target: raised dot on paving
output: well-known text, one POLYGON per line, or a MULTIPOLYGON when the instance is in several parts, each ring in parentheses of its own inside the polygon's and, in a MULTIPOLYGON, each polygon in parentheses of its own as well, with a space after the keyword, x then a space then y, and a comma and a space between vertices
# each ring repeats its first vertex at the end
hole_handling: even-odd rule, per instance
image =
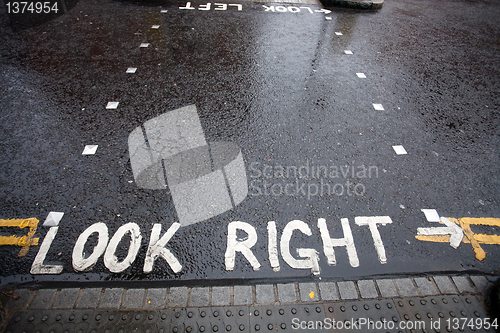
POLYGON ((83 150, 82 155, 93 155, 95 154, 98 147, 98 145, 86 145, 84 148, 84 152, 83 150))
POLYGON ((159 29, 160 25, 152 25, 152 27, 150 28, 155 29, 159 29))
POLYGON ((347 54, 351 55, 354 53, 350 50, 345 50, 344 53, 347 54))
POLYGON ((118 107, 119 103, 120 102, 108 102, 107 107, 106 105, 106 109, 116 109, 118 107))
POLYGON ((359 77, 357 78, 366 78, 366 75, 363 73, 357 73, 355 74, 359 77))
POLYGON ((384 108, 382 104, 378 104, 374 103, 373 106, 375 110, 384 110, 384 108))
POLYGON ((392 147, 396 153, 398 155, 407 154, 407 153, 404 147, 400 145, 396 146, 392 146, 392 147))
POLYGON ((149 47, 150 44, 148 43, 141 43, 140 46, 141 48, 145 48, 149 47))
POLYGON ((138 68, 128 68, 126 71, 126 73, 135 73, 137 69, 138 68))
POLYGON ((335 32, 336 35, 339 36, 343 35, 342 32, 335 32))

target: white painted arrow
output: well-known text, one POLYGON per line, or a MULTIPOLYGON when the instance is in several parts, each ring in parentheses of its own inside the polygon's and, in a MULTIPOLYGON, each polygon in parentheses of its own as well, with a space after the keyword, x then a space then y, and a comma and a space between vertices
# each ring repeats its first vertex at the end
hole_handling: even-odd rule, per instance
POLYGON ((315 10, 315 12, 320 12, 318 13, 324 12, 322 13, 328 14, 332 12, 330 10, 322 9, 320 10, 315 10))
POLYGON ((460 244, 462 240, 464 235, 463 233, 463 229, 454 223, 450 221, 444 217, 441 217, 441 222, 447 226, 445 227, 441 227, 419 228, 417 230, 417 235, 450 235, 450 246, 456 249, 460 244))

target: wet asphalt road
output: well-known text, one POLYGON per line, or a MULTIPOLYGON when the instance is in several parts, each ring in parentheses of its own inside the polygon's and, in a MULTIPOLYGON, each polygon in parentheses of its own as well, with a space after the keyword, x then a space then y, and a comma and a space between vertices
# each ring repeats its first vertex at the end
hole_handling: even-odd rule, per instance
MULTIPOLYGON (((326 15, 319 6, 303 5, 299 13, 264 10, 273 4, 242 2, 223 10, 212 3, 210 10, 198 10, 207 3, 192 1, 193 9, 181 9, 187 2, 158 2, 144 3, 82 0, 67 7, 67 13, 33 26, 4 13, 2 17, 0 103, 1 116, 0 219, 37 217, 40 221, 36 236, 41 240, 26 256, 18 259, 19 246, 0 246, 0 283, 36 281, 190 281, 216 284, 214 280, 344 278, 407 274, 476 271, 499 274, 500 245, 482 245, 487 258, 477 260, 470 244, 462 242, 456 250, 448 244, 416 240, 417 228, 436 226, 427 221, 421 209, 436 209, 441 217, 500 217, 499 193, 500 5, 497 1, 387 1, 379 12, 334 9, 326 15), (195 105, 207 142, 230 141, 241 148, 248 184, 248 196, 236 207, 217 216, 179 229, 166 245, 183 267, 175 274, 163 258, 157 259, 151 274, 142 271, 154 222, 163 224, 162 234, 178 219, 172 196, 167 190, 140 189, 135 182, 127 142, 130 132, 152 118, 187 105, 195 105), (90 272, 74 272, 71 258, 76 239, 86 228, 98 222, 107 224, 110 239, 119 227, 132 221, 140 227, 143 240, 133 265, 120 273, 111 273, 100 258, 90 272), (290 244, 292 256, 300 260, 294 248, 314 248, 319 254, 320 274, 314 277, 310 269, 291 268, 283 259, 279 241, 287 222, 300 219, 310 227, 311 237, 295 231, 290 244), (225 261, 229 222, 244 221, 256 229, 257 241, 252 250, 261 266, 255 271, 241 253, 237 253, 233 272, 226 270, 225 261), (44 263, 62 263, 62 275, 29 275, 31 265, 49 228, 41 226, 50 211, 65 212, 44 263), (345 247, 335 247, 337 265, 328 265, 317 221, 325 218, 332 238, 343 238, 341 218, 349 219, 360 266, 351 266, 345 247), (369 228, 353 223, 358 216, 389 216, 393 223, 378 227, 388 261, 380 263, 369 228), (277 222, 279 272, 272 270, 268 253, 268 221, 277 222), (279 174, 280 167, 303 167, 303 178, 279 174), (311 167, 326 166, 330 173, 315 178, 311 167), (95 155, 81 155, 85 145, 99 145, 95 155), (402 144, 409 154, 397 156, 393 147, 402 144), (325 182, 335 189, 335 193, 319 192, 325 182), (117 109, 105 109, 109 101, 119 101, 117 109), (126 73, 128 67, 138 68, 134 74, 126 73), (383 110, 374 110, 373 103, 383 105, 383 110), (148 48, 139 48, 140 43, 150 43, 148 48)), ((474 232, 500 235, 500 227, 475 226, 474 232)), ((126 255, 130 240, 123 238, 116 253, 121 261, 126 255)), ((1 236, 27 234, 18 228, 0 228, 1 236)), ((86 246, 89 253, 97 241, 94 233, 86 246)), ((247 236, 238 232, 239 241, 247 236)))

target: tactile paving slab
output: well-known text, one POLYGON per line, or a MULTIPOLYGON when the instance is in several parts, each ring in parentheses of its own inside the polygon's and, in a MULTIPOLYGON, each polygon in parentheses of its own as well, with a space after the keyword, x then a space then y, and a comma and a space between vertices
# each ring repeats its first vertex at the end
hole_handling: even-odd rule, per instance
MULTIPOLYGON (((322 322, 325 320, 324 307, 320 304, 316 304, 312 305, 308 304, 298 304, 296 305, 264 306, 254 306, 250 307, 250 312, 249 316, 250 320, 250 332, 258 333, 265 332, 280 332, 305 331, 299 327, 302 322, 310 323, 308 322, 322 322)), ((309 328, 306 332, 325 332, 324 328, 318 330, 309 328)))
POLYGON ((439 296, 417 297, 412 298, 396 299, 394 301, 401 318, 407 325, 407 332, 474 332, 496 332, 493 328, 484 327, 488 317, 479 302, 474 296, 441 295, 439 296))
POLYGON ((167 312, 171 310, 145 311, 134 311, 102 310, 98 311, 90 310, 65 310, 61 311, 57 310, 32 310, 15 313, 4 332, 9 332, 13 333, 22 332, 57 333, 61 332, 68 333, 124 333, 133 332, 156 333, 164 333, 171 332, 171 326, 172 314, 167 312))
MULTIPOLYGON (((399 328, 400 318, 395 305, 390 298, 385 300, 350 301, 342 302, 328 303, 324 304, 325 312, 328 319, 325 323, 325 328, 332 332, 406 332, 399 328)), ((322 332, 326 332, 324 328, 322 332)))

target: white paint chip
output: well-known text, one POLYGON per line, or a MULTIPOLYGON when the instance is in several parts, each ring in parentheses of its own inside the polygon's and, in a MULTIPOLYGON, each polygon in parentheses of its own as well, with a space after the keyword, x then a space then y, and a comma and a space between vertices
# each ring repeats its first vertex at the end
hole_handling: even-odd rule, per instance
POLYGON ((342 36, 343 35, 342 32, 336 32, 334 33, 338 36, 342 36))
POLYGON ((332 18, 330 17, 325 17, 326 20, 332 20, 332 18))
POLYGON ((53 227, 58 226, 58 225, 64 214, 64 212, 52 212, 54 211, 50 212, 49 213, 44 223, 43 222, 43 226, 48 227, 53 227))
POLYGON ((159 29, 160 27, 160 25, 152 25, 152 27, 150 28, 155 29, 159 29))
POLYGON ((374 109, 377 110, 384 110, 384 108, 382 104, 373 104, 374 109))
POLYGON ((108 102, 107 107, 106 105, 106 109, 116 109, 118 107, 119 103, 120 102, 108 102))
POLYGON ((128 68, 126 71, 126 73, 135 73, 137 69, 138 68, 128 68))
POLYGON ((392 146, 392 147, 396 153, 396 154, 400 155, 407 154, 407 152, 403 146, 401 145, 397 145, 399 146, 392 146))
POLYGON ((351 55, 354 53, 350 50, 345 50, 344 53, 347 54, 351 55))
POLYGON ((162 10, 159 12, 163 13, 167 13, 169 11, 167 10, 162 10))
POLYGON ((366 78, 366 75, 363 73, 357 73, 355 74, 359 77, 357 78, 366 78))
POLYGON ((421 211, 425 214, 426 218, 429 222, 440 222, 441 220, 439 216, 439 215, 435 209, 421 209, 421 211))
POLYGON ((83 150, 82 155, 91 155, 95 154, 98 147, 98 145, 86 145, 84 148, 84 152, 83 150))
POLYGON ((141 48, 145 48, 149 47, 150 44, 148 43, 141 43, 140 46, 141 48))

